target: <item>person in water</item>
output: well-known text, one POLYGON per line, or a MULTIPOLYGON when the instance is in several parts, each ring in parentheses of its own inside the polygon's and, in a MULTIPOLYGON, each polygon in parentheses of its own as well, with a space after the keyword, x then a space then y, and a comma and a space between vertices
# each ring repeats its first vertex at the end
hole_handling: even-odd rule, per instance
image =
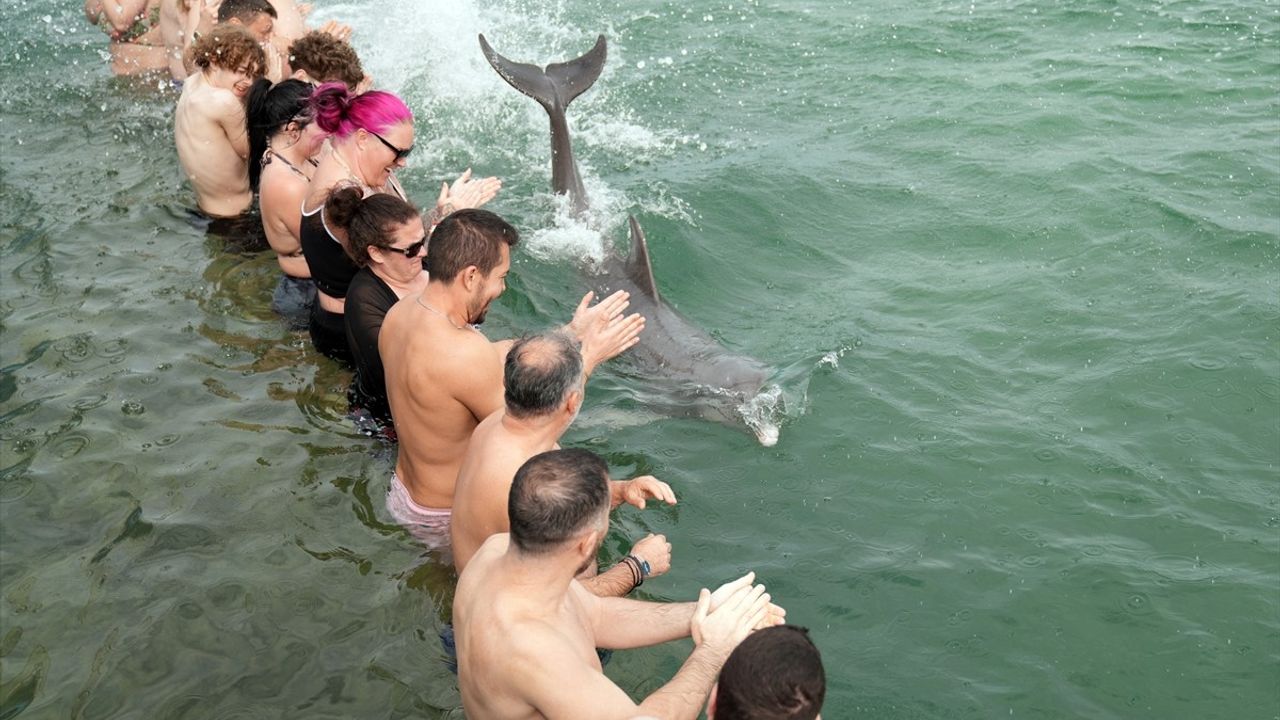
POLYGON ((316 30, 308 33, 294 41, 289 47, 288 61, 293 71, 292 77, 315 84, 338 82, 346 85, 350 92, 358 94, 370 88, 372 80, 364 71, 360 59, 348 43, 327 32, 316 30))
POLYGON ((752 634, 734 649, 720 671, 716 686, 712 688, 706 711, 708 720, 821 720, 820 712, 824 701, 826 688, 825 673, 820 653, 809 637, 807 629, 791 625, 780 625, 762 629, 752 634))
MULTIPOLYGON (((415 140, 412 114, 402 100, 390 92, 372 91, 356 95, 341 83, 327 83, 317 88, 311 99, 312 112, 319 129, 330 135, 330 150, 321 157, 301 207, 299 234, 302 248, 318 292, 318 301, 313 308, 308 329, 317 351, 345 364, 351 364, 343 315, 348 286, 358 270, 347 254, 345 233, 324 220, 324 205, 331 191, 341 185, 355 185, 365 196, 384 192, 408 201, 395 175, 395 170, 405 166, 415 140)), ((424 220, 428 230, 441 217, 456 208, 478 207, 493 198, 502 184, 495 178, 472 179, 469 169, 451 186, 446 186, 424 220)))
MULTIPOLYGON (((264 43, 264 53, 268 59, 266 75, 274 81, 279 81, 291 73, 287 58, 290 44, 308 32, 304 17, 310 6, 300 6, 292 0, 191 0, 161 0, 161 21, 165 47, 168 53, 170 71, 175 81, 183 81, 192 69, 183 63, 183 54, 196 37, 206 34, 221 21, 242 25, 264 43)), ((351 36, 351 27, 335 21, 328 21, 321 27, 321 31, 343 41, 351 36)))
POLYGON ((284 54, 275 43, 275 22, 279 14, 269 0, 223 0, 218 7, 216 19, 219 25, 228 24, 241 26, 256 38, 262 47, 266 61, 263 75, 272 82, 278 82, 288 76, 288 66, 284 54))
POLYGON ((565 449, 538 454, 519 468, 513 481, 508 504, 510 533, 492 535, 460 575, 453 603, 459 687, 466 716, 494 720, 540 717, 563 718, 629 718, 646 715, 672 720, 695 720, 700 712, 718 672, 735 647, 755 629, 782 624, 785 615, 750 573, 711 592, 703 588, 695 603, 656 603, 592 595, 575 577, 593 563, 609 528, 609 493, 607 467, 603 459, 585 450, 565 449), (672 679, 645 698, 639 706, 604 674, 595 649, 631 649, 691 636, 694 650, 672 679))
MULTIPOLYGON (((461 572, 488 536, 509 531, 507 501, 515 472, 532 456, 558 448, 559 439, 575 419, 582 404, 589 367, 584 367, 583 355, 595 354, 589 347, 580 352, 576 341, 565 333, 558 331, 516 340, 506 355, 504 370, 504 407, 481 421, 473 432, 460 468, 454 494, 451 530, 453 560, 461 572)), ((670 568, 671 546, 663 535, 649 535, 634 544, 624 560, 600 575, 593 564, 579 579, 587 590, 602 596, 624 596, 648 578, 662 575, 670 568)), ((643 509, 650 498, 675 505, 676 499, 670 486, 649 475, 630 480, 609 482, 611 510, 624 502, 643 509)), ((591 342, 608 346, 611 338, 607 335, 591 337, 591 342)), ((621 323, 609 329, 622 330, 621 323)))
MULTIPOLYGON (((511 250, 519 241, 517 230, 496 214, 480 209, 458 210, 443 219, 431 235, 428 253, 430 276, 425 290, 400 302, 386 315, 379 338, 379 350, 383 363, 389 403, 399 439, 397 465, 389 484, 388 511, 420 540, 431 548, 447 547, 455 482, 470 438, 478 423, 503 407, 503 362, 512 340, 490 342, 475 326, 483 322, 490 305, 505 291, 505 279, 511 265, 511 250)), ((590 307, 591 293, 583 297, 567 330, 592 350, 591 367, 629 349, 636 341, 645 321, 638 315, 620 318, 628 303, 628 295, 621 291, 590 307), (616 321, 623 325, 610 334, 611 344, 596 342, 593 336, 616 321)))
POLYGON ((286 318, 292 330, 306 328, 316 295, 316 289, 302 251, 299 236, 300 208, 327 136, 313 120, 309 101, 314 88, 307 83, 292 79, 273 85, 265 79, 258 79, 253 86, 248 99, 249 187, 258 193, 262 227, 283 274, 273 296, 272 309, 286 318))
POLYGON ((91 23, 99 26, 110 39, 111 68, 116 75, 134 75, 167 69, 168 63, 161 27, 161 0, 86 0, 83 13, 91 23))
POLYGON ((396 437, 387 400, 383 368, 378 348, 378 337, 386 314, 402 297, 423 292, 427 283, 427 274, 423 268, 427 239, 421 215, 413 205, 390 194, 378 193, 365 198, 358 188, 347 186, 333 191, 325 205, 326 221, 345 232, 347 239, 346 249, 351 259, 360 269, 350 283, 345 304, 346 335, 354 363, 354 375, 348 395, 352 413, 363 426, 362 430, 392 440, 396 437))
POLYGON ((196 40, 187 53, 198 71, 185 82, 175 110, 175 139, 179 160, 196 193, 198 209, 210 218, 235 219, 243 216, 251 207, 253 198, 249 185, 248 172, 249 142, 246 124, 245 100, 254 80, 262 75, 265 58, 257 41, 241 27, 223 26, 196 40))

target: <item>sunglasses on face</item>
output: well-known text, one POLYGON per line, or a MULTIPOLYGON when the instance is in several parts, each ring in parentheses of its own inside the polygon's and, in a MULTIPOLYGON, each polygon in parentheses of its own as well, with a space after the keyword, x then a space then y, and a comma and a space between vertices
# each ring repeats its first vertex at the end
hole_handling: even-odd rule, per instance
POLYGON ((404 248, 388 247, 383 249, 387 250, 385 251, 403 254, 406 258, 411 259, 415 258, 427 243, 427 238, 422 239, 404 248))
POLYGON ((392 144, 376 132, 366 130, 371 135, 380 141, 384 146, 395 154, 395 160, 397 161, 405 159, 411 154, 414 149, 412 145, 406 149, 402 149, 392 144))

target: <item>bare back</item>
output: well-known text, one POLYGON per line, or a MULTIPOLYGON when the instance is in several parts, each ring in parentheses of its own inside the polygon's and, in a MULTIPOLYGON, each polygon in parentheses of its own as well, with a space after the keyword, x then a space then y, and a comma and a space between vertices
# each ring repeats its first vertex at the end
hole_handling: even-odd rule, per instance
POLYGON ((211 86, 201 71, 187 78, 175 110, 175 141, 180 162, 196 193, 198 205, 203 212, 216 217, 234 217, 248 209, 252 200, 248 182, 247 157, 248 149, 243 102, 232 91, 211 86))
MULTIPOLYGON (((161 0, 159 20, 159 30, 165 50, 169 71, 174 80, 184 80, 188 74, 184 64, 183 56, 189 36, 193 29, 189 24, 193 14, 190 10, 184 11, 180 6, 180 0, 161 0)), ((193 0, 191 4, 195 7, 195 16, 198 20, 199 4, 193 0)))
POLYGON ((452 507, 455 482, 471 434, 482 419, 502 406, 502 365, 507 343, 492 343, 471 327, 456 328, 449 319, 424 307, 421 296, 413 295, 397 303, 387 315, 379 336, 379 350, 384 366, 388 398, 400 440, 396 473, 417 504, 440 509, 452 507))
POLYGON ((560 603, 549 609, 523 602, 525 591, 513 579, 503 562, 509 545, 509 535, 501 534, 489 538, 474 555, 469 569, 460 578, 452 609, 458 653, 458 676, 464 707, 469 717, 499 720, 521 720, 547 717, 534 705, 538 700, 531 689, 572 682, 574 677, 603 676, 589 617, 590 595, 573 580, 560 603), (551 677, 539 678, 539 673, 546 673, 551 677))
POLYGON ((300 224, 302 203, 309 190, 309 179, 304 175, 310 164, 303 164, 301 174, 278 160, 263 167, 261 176, 259 204, 265 234, 282 270, 286 275, 303 278, 310 277, 310 271, 302 252, 300 240, 300 224))
POLYGON ((505 410, 492 414, 479 424, 473 433, 458 473, 453 502, 453 514, 451 527, 453 555, 456 567, 460 573, 485 540, 493 534, 509 532, 507 500, 516 471, 532 456, 556 447, 554 442, 548 446, 511 433, 503 425, 505 410))

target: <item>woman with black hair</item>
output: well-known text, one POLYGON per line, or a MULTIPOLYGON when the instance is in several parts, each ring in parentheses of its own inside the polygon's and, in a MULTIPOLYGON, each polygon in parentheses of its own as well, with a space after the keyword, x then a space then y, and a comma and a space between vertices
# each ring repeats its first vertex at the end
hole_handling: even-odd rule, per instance
POLYGON ((418 210, 411 204, 391 194, 377 193, 365 198, 361 189, 352 184, 333 190, 324 206, 326 220, 344 232, 347 238, 346 251, 353 263, 360 268, 350 283, 345 300, 346 336, 355 371, 348 397, 352 414, 362 431, 394 441, 395 437, 386 391, 383 367, 378 347, 379 333, 386 314, 399 299, 425 290, 429 278, 423 267, 427 245, 426 229, 418 210))
POLYGON ((309 102, 313 89, 310 84, 297 80, 286 80, 273 85, 265 79, 256 82, 249 94, 247 119, 250 148, 249 161, 250 188, 258 193, 263 230, 284 275, 273 296, 272 308, 285 317, 294 329, 306 328, 316 293, 310 270, 302 252, 300 241, 301 206, 327 135, 312 120, 309 102))

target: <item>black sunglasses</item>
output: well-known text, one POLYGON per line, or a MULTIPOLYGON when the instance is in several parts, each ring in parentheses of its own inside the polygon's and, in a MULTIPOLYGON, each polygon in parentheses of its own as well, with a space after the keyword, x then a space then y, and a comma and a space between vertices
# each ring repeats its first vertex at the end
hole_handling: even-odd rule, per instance
POLYGON ((366 132, 378 139, 383 145, 394 153, 397 161, 407 158, 414 150, 414 146, 404 149, 399 148, 388 141, 377 133, 366 129, 366 132))
POLYGON ((404 248, 389 247, 381 248, 387 251, 403 254, 406 258, 411 259, 415 258, 422 249, 427 244, 427 238, 422 239, 404 248))

